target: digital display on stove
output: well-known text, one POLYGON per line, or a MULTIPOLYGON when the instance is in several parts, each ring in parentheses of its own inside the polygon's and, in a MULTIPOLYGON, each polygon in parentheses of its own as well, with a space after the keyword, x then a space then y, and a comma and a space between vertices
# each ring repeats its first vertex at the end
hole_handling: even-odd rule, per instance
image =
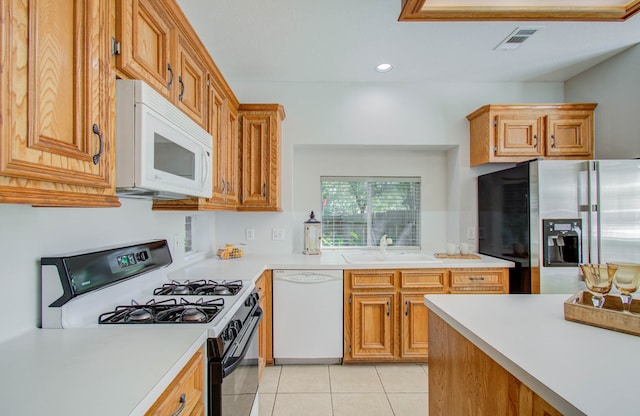
POLYGON ((116 259, 119 267, 121 268, 125 268, 136 264, 137 262, 135 257, 134 254, 127 254, 119 256, 116 259))

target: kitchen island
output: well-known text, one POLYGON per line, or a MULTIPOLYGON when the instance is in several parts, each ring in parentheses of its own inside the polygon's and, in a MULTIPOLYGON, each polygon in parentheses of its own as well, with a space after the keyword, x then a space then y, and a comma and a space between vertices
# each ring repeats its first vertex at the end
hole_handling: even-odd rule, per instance
POLYGON ((640 350, 640 337, 620 333, 564 320, 563 303, 569 295, 425 295, 425 305, 430 309, 429 318, 430 357, 429 362, 429 416, 460 414, 505 414, 522 415, 545 414, 584 415, 595 416, 639 413, 636 398, 638 387, 634 376, 640 372, 637 355, 640 350))

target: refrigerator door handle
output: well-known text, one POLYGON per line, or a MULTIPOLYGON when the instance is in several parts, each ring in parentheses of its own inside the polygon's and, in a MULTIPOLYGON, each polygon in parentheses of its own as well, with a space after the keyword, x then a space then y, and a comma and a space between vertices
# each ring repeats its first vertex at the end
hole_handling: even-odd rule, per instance
POLYGON ((590 262, 599 264, 601 261, 600 254, 601 250, 600 243, 600 214, 598 209, 600 196, 599 193, 599 178, 598 161, 590 161, 589 164, 590 167, 588 172, 589 182, 588 194, 589 196, 589 209, 588 214, 589 224, 588 222, 589 232, 588 234, 589 238, 590 262))

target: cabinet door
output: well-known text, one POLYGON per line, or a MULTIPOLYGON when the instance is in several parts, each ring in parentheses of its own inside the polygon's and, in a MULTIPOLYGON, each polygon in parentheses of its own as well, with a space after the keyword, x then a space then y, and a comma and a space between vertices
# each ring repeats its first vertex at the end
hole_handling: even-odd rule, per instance
POLYGON ((592 154, 593 127, 593 112, 573 112, 569 113, 563 113, 551 114, 546 117, 547 131, 546 152, 547 156, 574 156, 590 158, 592 154))
POLYGON ((281 122, 284 118, 284 111, 280 105, 261 105, 241 105, 239 109, 240 119, 241 165, 241 185, 239 210, 274 211, 280 211, 280 158, 281 122))
POLYGON ((158 399, 145 414, 145 416, 159 416, 179 414, 183 411, 185 415, 202 414, 203 405, 202 400, 204 388, 204 364, 202 351, 198 350, 158 399), (183 410, 179 411, 182 406, 183 410))
POLYGON ((542 154, 541 128, 542 127, 540 118, 532 114, 520 113, 505 113, 496 116, 495 120, 496 132, 496 141, 495 156, 538 156, 542 154))
POLYGON ((420 293, 401 293, 401 307, 403 308, 401 319, 401 356, 405 358, 426 358, 428 355, 428 309, 424 304, 424 295, 420 293))
POLYGON ((114 13, 113 4, 96 0, 71 1, 45 0, 34 2, 11 0, 2 3, 1 37, 3 41, 1 70, 2 84, 0 91, 2 113, 0 119, 2 131, 0 139, 0 202, 23 203, 63 206, 119 206, 114 187, 114 77, 109 45, 114 13))
POLYGON ((227 135, 227 101, 216 85, 214 79, 210 75, 208 83, 209 89, 208 119, 209 131, 213 138, 213 153, 214 163, 212 175, 212 181, 213 187, 210 202, 216 205, 225 205, 225 191, 227 187, 227 150, 228 144, 227 135))
POLYGON ((239 202, 239 140, 238 113, 229 100, 227 102, 227 110, 226 115, 227 119, 226 138, 226 160, 225 179, 226 183, 225 194, 225 205, 231 208, 236 208, 239 202))
POLYGON ((393 359, 394 355, 394 331, 393 324, 394 320, 393 313, 395 306, 393 293, 352 293, 351 298, 351 315, 352 319, 351 336, 351 358, 356 359, 360 358, 373 359, 393 359))
POLYGON ((116 35, 121 44, 120 54, 116 55, 116 63, 118 71, 127 77, 134 79, 141 79, 151 85, 159 92, 170 100, 177 85, 177 75, 175 66, 172 62, 171 52, 175 27, 173 21, 164 8, 155 0, 117 0, 117 6, 116 35))
POLYGON ((207 126, 206 110, 207 94, 206 84, 207 76, 207 70, 204 61, 198 54, 195 49, 190 43, 187 37, 179 32, 176 51, 177 57, 176 65, 177 85, 176 98, 177 106, 205 129, 207 126))

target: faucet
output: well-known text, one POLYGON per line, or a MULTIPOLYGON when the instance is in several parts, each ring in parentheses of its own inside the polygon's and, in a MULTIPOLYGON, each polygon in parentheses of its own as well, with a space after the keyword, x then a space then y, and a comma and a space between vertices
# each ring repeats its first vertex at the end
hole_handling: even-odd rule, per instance
POLYGON ((386 247, 394 242, 393 241, 391 238, 387 238, 387 236, 386 234, 381 237, 379 246, 381 255, 384 255, 386 252, 386 247))

